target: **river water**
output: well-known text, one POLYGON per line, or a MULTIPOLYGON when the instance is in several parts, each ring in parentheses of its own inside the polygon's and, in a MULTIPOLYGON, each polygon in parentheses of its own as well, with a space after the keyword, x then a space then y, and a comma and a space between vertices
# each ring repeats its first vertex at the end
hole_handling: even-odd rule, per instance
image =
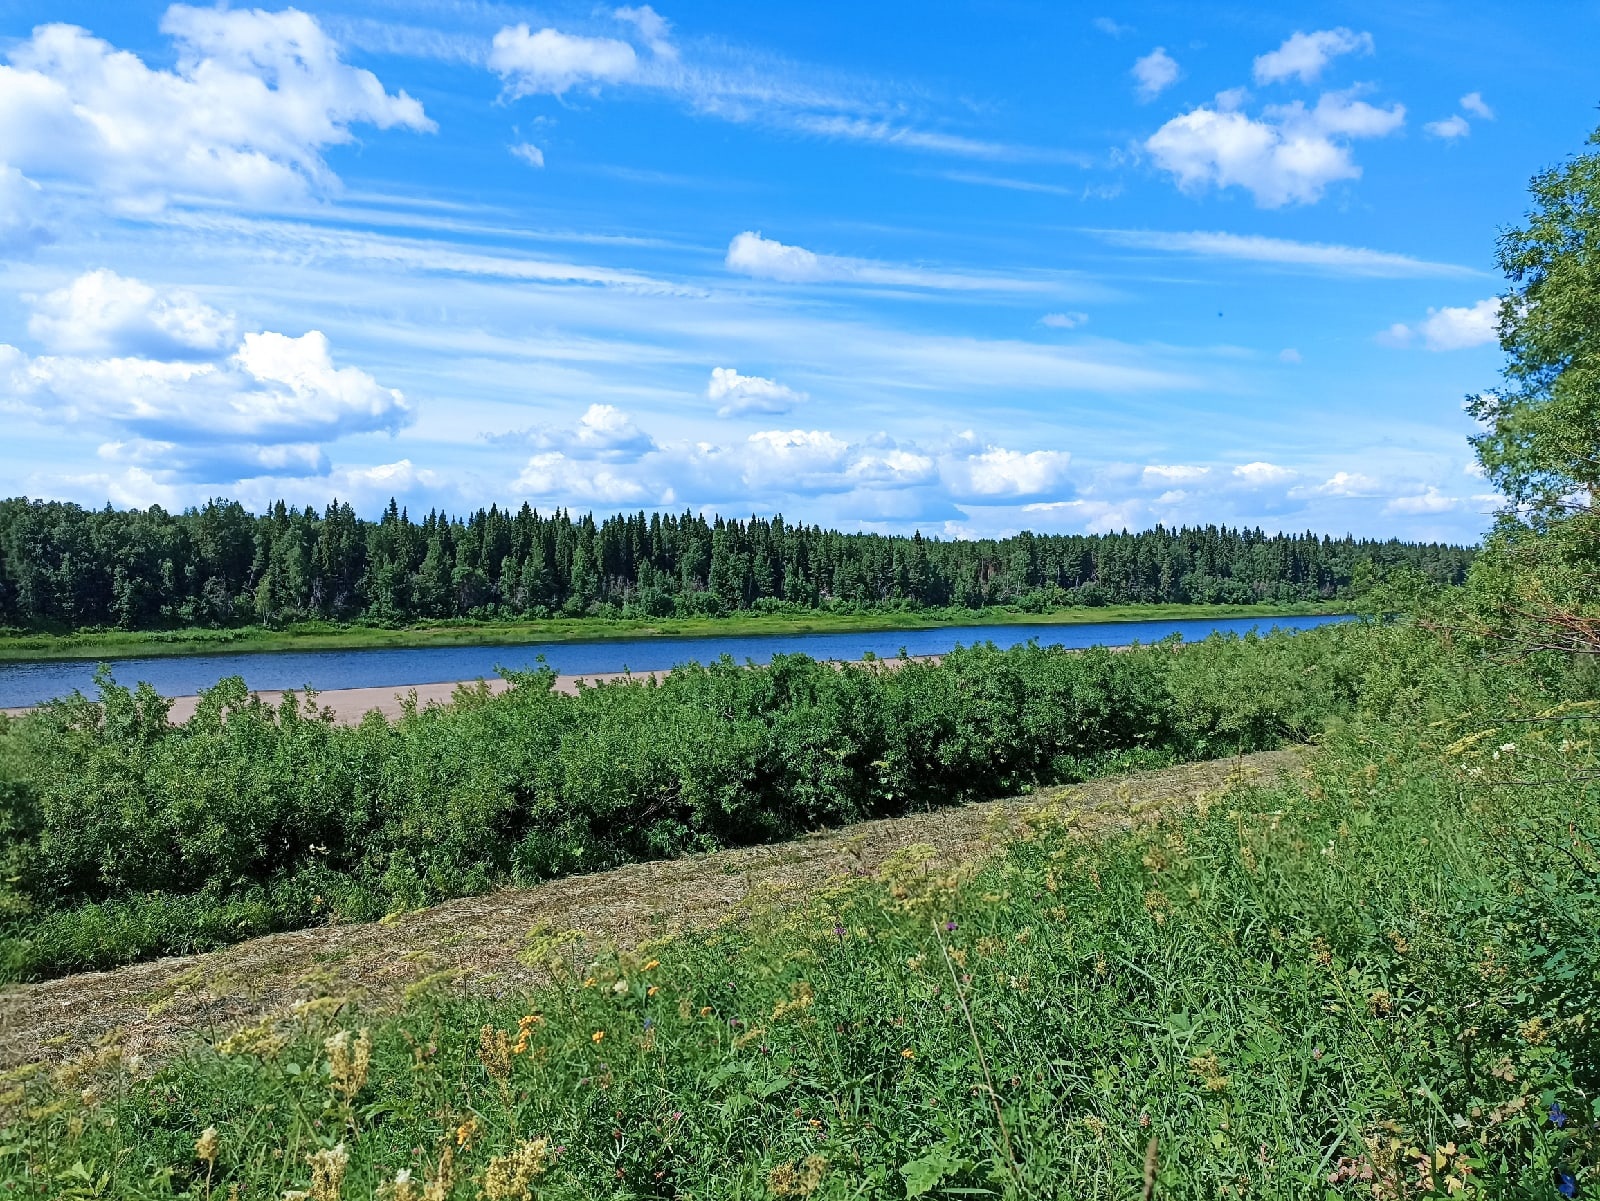
MULTIPOLYGON (((1151 642, 1176 634, 1193 641, 1215 632, 1245 633, 1253 629, 1304 629, 1349 618, 1322 615, 1041 625, 972 625, 896 631, 635 639, 484 646, 219 654, 119 659, 112 664, 115 679, 128 686, 144 680, 166 696, 190 695, 236 674, 253 690, 401 687, 493 677, 498 669, 535 669, 542 660, 561 674, 664 670, 690 661, 710 662, 726 654, 741 663, 765 663, 777 654, 802 653, 821 660, 857 660, 869 653, 881 657, 942 654, 959 645, 990 642, 1003 648, 1031 641, 1074 648, 1151 642)), ((30 706, 80 690, 93 696, 93 661, 50 661, 0 665, 0 708, 30 706)))

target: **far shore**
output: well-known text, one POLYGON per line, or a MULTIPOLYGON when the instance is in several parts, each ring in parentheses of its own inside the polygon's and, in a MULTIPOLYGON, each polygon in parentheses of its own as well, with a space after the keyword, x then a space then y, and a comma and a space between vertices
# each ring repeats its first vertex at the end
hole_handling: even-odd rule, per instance
POLYGON ((109 630, 62 634, 23 632, 0 633, 0 663, 60 660, 92 660, 221 654, 416 648, 649 639, 895 631, 973 625, 1056 625, 1119 622, 1341 615, 1352 611, 1348 602, 1249 605, 1153 604, 1077 607, 1032 614, 1010 606, 981 609, 893 610, 846 613, 819 611, 769 614, 742 612, 720 617, 659 618, 637 617, 565 617, 531 620, 445 622, 393 629, 312 621, 282 629, 255 627, 145 631, 109 630))

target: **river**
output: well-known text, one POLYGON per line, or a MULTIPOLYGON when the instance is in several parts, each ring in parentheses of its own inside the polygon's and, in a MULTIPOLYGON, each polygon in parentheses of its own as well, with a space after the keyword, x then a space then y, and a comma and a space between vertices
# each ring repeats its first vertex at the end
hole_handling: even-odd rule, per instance
MULTIPOLYGON (((1041 625, 968 625, 909 630, 681 638, 649 638, 479 646, 221 654, 118 659, 112 665, 118 683, 147 682, 165 696, 191 695, 229 676, 241 675, 252 690, 394 688, 494 677, 498 668, 534 669, 543 661, 561 674, 664 670, 690 661, 710 662, 726 654, 738 662, 765 663, 777 654, 800 653, 825 660, 857 660, 868 654, 891 658, 903 649, 912 656, 943 654, 959 645, 989 642, 1004 648, 1032 640, 1074 648, 1151 642, 1176 634, 1193 641, 1215 632, 1245 633, 1253 629, 1304 629, 1349 618, 1322 615, 1041 625)), ((0 709, 35 705, 79 690, 92 695, 95 663, 84 661, 47 661, 0 665, 0 709)))

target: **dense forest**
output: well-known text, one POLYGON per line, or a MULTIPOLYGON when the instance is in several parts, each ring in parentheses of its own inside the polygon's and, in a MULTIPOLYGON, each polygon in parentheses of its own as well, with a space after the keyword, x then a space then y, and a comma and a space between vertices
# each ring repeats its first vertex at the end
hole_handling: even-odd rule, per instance
POLYGON ((607 517, 489 508, 462 519, 432 511, 418 523, 392 501, 379 521, 360 519, 348 504, 331 503, 323 512, 277 504, 258 516, 234 501, 218 500, 178 515, 160 509, 118 511, 20 498, 0 501, 0 624, 28 628, 217 626, 322 619, 393 624, 449 618, 631 612, 659 616, 835 606, 964 607, 1014 603, 1030 608, 1131 603, 1253 603, 1348 597, 1365 577, 1404 564, 1443 584, 1460 582, 1474 553, 1463 547, 1280 534, 1213 526, 1100 535, 1019 535, 997 540, 953 540, 833 531, 774 518, 741 520, 639 513, 607 517))

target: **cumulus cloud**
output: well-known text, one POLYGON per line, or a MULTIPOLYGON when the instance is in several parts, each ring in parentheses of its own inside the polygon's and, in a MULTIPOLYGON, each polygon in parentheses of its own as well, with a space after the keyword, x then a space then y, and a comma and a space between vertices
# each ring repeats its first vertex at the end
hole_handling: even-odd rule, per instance
POLYGON ((599 462, 575 460, 560 452, 549 452, 532 456, 513 485, 518 493, 556 499, 560 502, 609 506, 641 504, 671 504, 673 495, 670 488, 655 493, 632 469, 599 462))
POLYGON ((26 254, 51 239, 45 211, 45 204, 40 186, 12 166, 0 164, 0 254, 18 256, 26 254))
POLYGON ((336 365, 327 337, 315 329, 297 337, 270 331, 237 333, 235 319, 183 291, 164 291, 105 270, 86 273, 60 289, 34 298, 30 332, 57 353, 32 356, 13 346, 0 345, 0 408, 49 422, 100 428, 112 436, 101 446, 101 457, 160 479, 229 480, 249 475, 321 473, 330 468, 322 445, 346 435, 397 431, 414 417, 403 395, 356 367, 336 365))
POLYGON ((1478 274, 1472 268, 1417 259, 1411 256, 1344 245, 1299 241, 1260 235, 1245 235, 1208 231, 1181 232, 1104 229, 1090 231, 1118 245, 1183 253, 1197 256, 1310 268, 1330 274, 1384 278, 1403 278, 1478 274))
POLYGON ((1211 473, 1210 467, 1191 465, 1151 465, 1143 468, 1140 481, 1146 486, 1170 487, 1174 485, 1185 485, 1197 483, 1208 478, 1211 473))
POLYGON ((1234 480, 1247 487, 1257 488, 1284 484, 1295 478, 1298 474, 1294 470, 1260 461, 1233 467, 1231 474, 1234 480))
POLYGON ((655 55, 660 58, 673 59, 677 58, 677 51, 670 41, 671 24, 648 4, 635 7, 622 7, 615 10, 613 15, 619 20, 632 24, 655 55))
POLYGON ((1491 296, 1470 306, 1430 308, 1427 317, 1414 325, 1396 323, 1378 335, 1378 341, 1386 346, 1411 347, 1419 341, 1429 351, 1446 351, 1470 348, 1497 342, 1500 300, 1491 296))
POLYGON ((1359 498, 1377 496, 1382 486, 1378 480, 1368 475, 1357 472, 1338 471, 1320 485, 1295 490, 1295 494, 1347 498, 1359 498))
POLYGON ((5 390, 19 407, 49 419, 110 424, 155 441, 285 443, 330 440, 347 434, 399 430, 413 416, 400 392, 380 386, 369 374, 355 367, 335 367, 326 335, 312 330, 299 338, 273 332, 246 333, 236 351, 222 362, 167 361, 134 357, 23 356, 12 347, 0 366, 9 376, 5 390))
POLYGON ((1452 511, 1469 502, 1464 499, 1443 495, 1437 487, 1429 485, 1419 494, 1393 498, 1383 507, 1386 513, 1417 515, 1439 514, 1452 511))
POLYGON ((1074 329, 1088 322, 1088 314, 1080 312, 1057 312, 1047 314, 1040 318, 1040 324, 1050 328, 1061 329, 1074 329))
POLYGON ((337 183, 322 156, 327 147, 350 142, 354 124, 432 132, 435 127, 419 103, 402 91, 391 95, 371 72, 343 63, 338 46, 311 15, 292 9, 278 13, 178 5, 169 8, 160 24, 177 51, 174 70, 152 69, 136 56, 69 24, 45 24, 7 52, 8 65, 0 66, 0 161, 34 179, 77 182, 120 204, 151 208, 178 194, 259 203, 293 198, 337 183))
MULTIPOLYGON (((667 504, 679 497, 691 497, 695 503, 774 501, 786 495, 851 495, 873 512, 888 514, 938 510, 947 513, 951 500, 990 506, 1070 494, 1070 454, 1054 450, 1021 451, 980 441, 970 431, 941 446, 923 447, 878 434, 854 441, 823 429, 764 429, 733 443, 650 441, 649 449, 621 461, 599 461, 566 445, 543 444, 518 476, 517 491, 558 503, 667 504), (880 497, 895 492, 918 495, 921 500, 888 502, 880 497)), ((615 423, 635 428, 625 415, 614 414, 615 423)))
POLYGON ((1405 111, 1401 104, 1382 109, 1357 98, 1350 92, 1326 92, 1309 108, 1301 101, 1266 107, 1258 119, 1241 112, 1239 96, 1224 94, 1212 105, 1202 105, 1169 121, 1146 140, 1145 146, 1159 167, 1173 175, 1181 189, 1192 192, 1238 186, 1251 192, 1259 207, 1274 208, 1293 203, 1315 203, 1330 183, 1360 177, 1350 146, 1354 139, 1383 137, 1402 127, 1405 111))
POLYGON ((572 458, 617 461, 632 460, 655 449, 656 443, 636 425, 630 416, 613 406, 605 404, 591 404, 573 427, 545 429, 533 438, 536 445, 558 451, 572 458))
POLYGON ((533 33, 526 23, 503 28, 494 36, 488 64, 501 77, 510 97, 540 94, 562 95, 573 87, 625 80, 635 76, 640 62, 632 45, 618 39, 567 34, 548 26, 533 33))
POLYGON ((788 412, 798 403, 806 399, 806 393, 796 391, 769 378, 740 375, 735 368, 718 367, 712 369, 707 391, 708 399, 723 402, 717 410, 717 416, 726 417, 756 413, 779 414, 788 412))
POLYGON ((1467 112, 1484 120, 1492 120, 1496 117, 1490 106, 1483 99, 1480 93, 1475 91, 1462 96, 1459 101, 1460 107, 1467 112))
POLYGON ((1131 71, 1136 83, 1136 94, 1142 102, 1151 101, 1180 78, 1181 71, 1177 61, 1169 55, 1163 47, 1158 46, 1150 53, 1136 60, 1131 71))
POLYGON ((536 168, 543 168, 545 164, 545 157, 542 150, 536 145, 526 142, 522 142, 510 146, 511 154, 536 168))
POLYGON ((1458 113, 1447 118, 1425 123, 1423 128, 1429 135, 1447 140, 1452 140, 1467 136, 1470 132, 1470 123, 1458 113))
POLYGON ((34 300, 28 333, 50 349, 59 352, 159 358, 210 358, 224 352, 238 341, 234 317, 201 302, 194 294, 182 290, 163 293, 138 280, 123 277, 101 268, 81 275, 67 285, 34 300))
POLYGON ((1037 291, 1051 287, 1044 281, 961 272, 940 271, 863 259, 823 254, 765 237, 760 231, 742 231, 731 240, 724 264, 730 270, 758 278, 797 283, 840 282, 899 287, 957 290, 1037 291))
POLYGON ((1037 498, 1064 491, 1071 458, 1069 452, 1049 450, 1022 452, 986 444, 979 450, 947 456, 940 464, 941 475, 953 496, 958 499, 992 502, 1037 498))
POLYGON ((1375 47, 1370 33, 1355 33, 1346 27, 1308 33, 1296 32, 1277 49, 1257 57, 1253 66, 1254 80, 1261 85, 1296 78, 1307 84, 1315 82, 1329 62, 1336 57, 1357 52, 1371 54, 1375 47))

